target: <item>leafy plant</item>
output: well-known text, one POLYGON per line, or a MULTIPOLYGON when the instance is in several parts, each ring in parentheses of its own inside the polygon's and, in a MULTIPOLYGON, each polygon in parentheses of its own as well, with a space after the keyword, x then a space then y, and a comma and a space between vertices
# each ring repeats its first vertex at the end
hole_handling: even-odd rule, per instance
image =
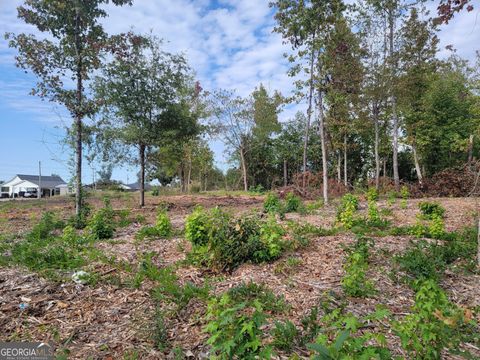
POLYGON ((87 225, 87 232, 93 239, 97 240, 108 239, 112 238, 115 230, 114 225, 114 213, 109 199, 105 197, 104 202, 104 207, 96 212, 88 222, 87 225))
POLYGON ((342 197, 341 203, 339 208, 337 211, 337 220, 347 229, 353 228, 354 223, 354 216, 358 208, 359 204, 358 198, 353 195, 348 193, 342 197))
POLYGON ((224 294, 220 299, 215 298, 210 301, 208 305, 207 316, 208 323, 203 330, 211 335, 207 342, 211 347, 212 359, 223 359, 227 360, 236 358, 241 359, 269 359, 271 356, 271 347, 262 345, 261 337, 263 333, 262 326, 266 324, 266 316, 259 301, 256 300, 251 304, 243 302, 239 303, 233 303, 228 294, 224 294))
POLYGON ((285 199, 285 211, 286 213, 295 212, 299 211, 303 204, 302 205, 302 200, 292 192, 290 192, 286 194, 285 199))
POLYGON ((363 297, 371 295, 375 290, 372 282, 366 278, 366 271, 368 267, 367 257, 364 252, 364 248, 359 250, 352 252, 348 257, 344 266, 345 274, 341 281, 342 287, 345 292, 348 296, 359 297, 363 297))
POLYGON ((412 309, 412 313, 408 315, 402 320, 394 324, 394 328, 410 358, 421 359, 440 359, 443 348, 457 348, 460 340, 455 330, 469 320, 465 318, 463 311, 449 302, 446 295, 442 289, 438 286, 434 280, 429 280, 416 281, 415 286, 417 290, 415 300, 415 304, 412 309))
POLYGON ((432 238, 439 239, 445 234, 445 227, 444 222, 441 216, 437 214, 432 214, 431 217, 431 222, 428 229, 429 233, 432 238))
POLYGON ((407 207, 407 200, 409 197, 409 191, 408 187, 404 185, 404 186, 401 187, 400 194, 402 199, 400 205, 400 206, 402 209, 406 209, 407 207))
POLYGON ((240 302, 245 302, 251 305, 255 300, 260 302, 264 310, 274 313, 284 313, 288 306, 283 297, 275 295, 269 288, 262 284, 259 284, 252 282, 242 283, 228 290, 227 294, 233 302, 239 303, 240 302))
POLYGON ((279 196, 275 193, 271 192, 266 195, 263 205, 264 211, 268 213, 278 213, 283 214, 284 210, 284 208, 281 202, 279 196))
POLYGON ((418 205, 422 215, 427 219, 433 219, 434 217, 438 217, 443 218, 444 216, 445 210, 441 205, 437 203, 427 202, 420 202, 418 205))
POLYGON ((185 238, 189 241, 194 245, 205 245, 209 242, 210 222, 210 216, 204 209, 200 207, 196 207, 192 213, 186 218, 185 225, 185 238))
POLYGON ((172 232, 172 226, 166 210, 161 207, 157 215, 156 222, 154 226, 146 226, 140 229, 136 235, 136 239, 141 240, 148 238, 167 238, 171 236, 172 232))
POLYGON ((318 336, 315 343, 307 345, 315 354, 312 359, 323 360, 350 359, 391 359, 392 355, 386 347, 386 340, 384 335, 361 329, 366 322, 378 322, 388 316, 389 312, 382 308, 378 308, 375 312, 362 319, 350 314, 344 315, 340 309, 336 309, 325 316, 322 320, 324 326, 327 330, 318 336))

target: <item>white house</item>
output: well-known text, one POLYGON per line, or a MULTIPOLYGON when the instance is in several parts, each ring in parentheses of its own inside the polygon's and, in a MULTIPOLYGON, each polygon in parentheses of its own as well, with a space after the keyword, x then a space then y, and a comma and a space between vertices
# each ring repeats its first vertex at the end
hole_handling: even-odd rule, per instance
POLYGON ((38 175, 24 175, 18 174, 11 180, 0 185, 0 197, 28 197, 26 196, 35 197, 38 193, 39 188, 41 185, 41 196, 48 196, 65 195, 70 193, 70 189, 63 179, 58 176, 41 176, 40 179, 38 175))

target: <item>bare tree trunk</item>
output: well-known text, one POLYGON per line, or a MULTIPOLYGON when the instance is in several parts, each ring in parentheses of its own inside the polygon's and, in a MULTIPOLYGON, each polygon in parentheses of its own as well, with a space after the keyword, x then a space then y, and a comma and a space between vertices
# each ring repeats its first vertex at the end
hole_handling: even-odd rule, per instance
POLYGON ((385 171, 387 171, 386 166, 387 162, 386 159, 383 159, 383 175, 386 179, 387 176, 387 172, 385 171))
POLYGON ((341 159, 341 155, 340 151, 338 151, 337 156, 337 177, 338 183, 341 183, 342 178, 341 175, 341 164, 342 160, 341 159))
POLYGON ((187 192, 190 192, 191 189, 190 188, 191 177, 192 167, 192 163, 191 154, 189 157, 189 164, 187 175, 187 192))
MULTIPOLYGON (((393 85, 391 85, 392 116, 393 130, 393 172, 395 187, 398 192, 400 185, 398 166, 398 126, 397 103, 396 97, 393 89, 393 85)), ((396 62, 394 59, 394 31, 395 21, 394 12, 393 8, 389 10, 389 52, 391 63, 391 73, 392 77, 391 81, 393 82, 396 74, 396 62)))
POLYGON ((346 188, 348 185, 348 176, 347 171, 348 167, 347 162, 347 136, 348 135, 344 134, 344 172, 344 184, 346 188))
POLYGON ((288 184, 288 177, 287 164, 287 160, 285 159, 284 158, 283 169, 284 184, 285 188, 288 184))
POLYGON ((140 207, 143 207, 145 204, 145 150, 146 146, 144 144, 140 144, 139 149, 140 170, 140 207))
POLYGON ((380 181, 380 168, 379 147, 379 129, 378 108, 376 104, 374 105, 373 114, 374 118, 375 138, 374 146, 375 160, 375 186, 377 190, 379 189, 380 181))
POLYGON ((469 164, 470 163, 473 161, 473 154, 474 140, 474 136, 472 133, 469 138, 468 152, 468 156, 467 160, 469 164))
POLYGON ((315 52, 316 51, 312 50, 310 62, 310 73, 309 88, 308 103, 307 116, 307 120, 305 128, 304 142, 303 153, 303 167, 302 184, 302 188, 305 188, 306 184, 307 155, 309 135, 309 131, 310 127, 312 111, 313 94, 314 88, 313 80, 314 58, 315 52))
POLYGON ((76 215, 80 217, 82 204, 82 95, 83 91, 82 80, 82 66, 81 41, 79 36, 80 16, 79 9, 77 7, 75 23, 75 42, 77 62, 76 75, 77 80, 76 89, 76 94, 77 106, 75 118, 76 144, 76 177, 75 188, 76 194, 75 193, 76 215))
POLYGON ((478 221, 478 225, 477 232, 478 230, 477 237, 477 262, 479 269, 480 267, 480 217, 478 221))
POLYGON ((244 191, 248 191, 247 174, 244 150, 243 145, 240 149, 241 164, 243 179, 244 187, 244 191))
POLYGON ((414 161, 415 168, 418 180, 420 185, 424 184, 423 183, 423 178, 420 166, 417 152, 416 147, 415 141, 413 141, 412 145, 412 149, 414 161))
POLYGON ((319 90, 318 107, 319 105, 319 128, 321 141, 322 157, 323 186, 323 193, 324 203, 328 205, 328 172, 327 153, 325 131, 324 119, 323 106, 323 95, 322 90, 319 90))

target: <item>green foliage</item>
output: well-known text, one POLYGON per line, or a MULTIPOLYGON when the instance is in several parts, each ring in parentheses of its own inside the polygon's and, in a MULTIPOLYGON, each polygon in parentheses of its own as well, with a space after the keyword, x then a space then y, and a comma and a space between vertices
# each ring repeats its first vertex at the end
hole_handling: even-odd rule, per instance
POLYGON ((264 187, 260 184, 259 184, 255 186, 250 186, 249 191, 250 193, 255 194, 261 195, 265 193, 265 191, 264 187))
POLYGON ((415 304, 412 309, 412 313, 400 321, 394 324, 394 328, 401 340, 403 346, 410 358, 421 359, 441 359, 443 348, 457 348, 460 341, 456 329, 463 325, 466 320, 463 311, 450 303, 444 291, 438 286, 434 280, 430 280, 418 281, 414 284, 417 289, 415 300, 415 304))
POLYGON ((284 211, 284 208, 279 197, 276 193, 271 192, 266 195, 263 205, 264 211, 268 213, 281 213, 281 215, 284 211))
POLYGON ((172 226, 170 220, 166 211, 164 210, 158 212, 155 225, 155 228, 157 232, 157 236, 161 237, 166 238, 170 237, 172 233, 172 226))
POLYGON ((427 202, 419 202, 418 206, 424 218, 433 220, 434 217, 438 217, 443 218, 444 216, 445 210, 441 205, 437 203, 427 202))
POLYGON ((369 188, 366 195, 367 201, 374 201, 374 202, 378 201, 379 197, 378 191, 374 187, 370 187, 372 188, 369 188))
POLYGON ((445 226, 442 217, 437 214, 433 214, 432 216, 431 214, 431 222, 428 229, 429 233, 432 238, 439 239, 445 234, 445 226))
POLYGON ((252 304, 244 302, 238 303, 233 302, 228 294, 224 294, 220 299, 214 298, 208 303, 207 317, 208 323, 204 329, 210 336, 207 342, 211 347, 212 359, 223 359, 227 360, 236 358, 241 359, 269 359, 271 355, 271 349, 267 346, 263 347, 261 339, 263 332, 262 328, 266 323, 266 316, 263 311, 261 304, 258 300, 254 300, 252 304))
POLYGON ((438 279, 439 273, 443 271, 445 265, 443 259, 438 256, 441 251, 440 245, 435 244, 431 244, 425 241, 417 241, 419 242, 412 243, 410 247, 401 255, 396 258, 401 270, 404 271, 414 279, 438 279))
POLYGON ((402 199, 400 203, 401 210, 402 209, 406 209, 407 207, 407 200, 409 197, 409 191, 408 187, 404 185, 404 186, 401 187, 400 194, 402 199))
POLYGON ((156 187, 153 187, 151 194, 152 192, 152 196, 156 196, 155 197, 160 195, 160 190, 158 186, 154 186, 156 187))
POLYGON ((111 206, 110 200, 106 197, 104 200, 104 207, 96 212, 88 222, 86 231, 93 239, 98 240, 108 239, 112 238, 115 230, 114 223, 114 212, 111 206))
POLYGON ((25 240, 14 243, 11 247, 11 255, 4 259, 8 262, 25 266, 31 270, 48 273, 52 270, 60 270, 78 269, 86 262, 81 252, 88 245, 88 241, 78 236, 72 226, 66 226, 61 237, 56 237, 52 231, 61 226, 61 223, 55 220, 52 213, 47 212, 43 216, 39 223, 35 225, 31 232, 27 235, 25 240))
POLYGON ((292 351, 300 335, 299 330, 289 319, 284 322, 275 321, 275 326, 272 331, 273 340, 272 345, 277 349, 289 352, 292 351))
POLYGON ((165 323, 165 317, 163 312, 158 308, 157 308, 155 313, 155 317, 153 338, 155 346, 158 350, 162 351, 166 350, 169 346, 169 339, 168 334, 167 327, 165 323))
POLYGON ((288 306, 283 297, 275 295, 269 288, 262 284, 259 284, 252 282, 242 283, 228 290, 227 294, 233 302, 239 303, 244 302, 251 305, 254 301, 258 301, 261 303, 263 310, 275 313, 282 313, 287 310, 288 306))
POLYGON ((300 210, 303 204, 302 205, 302 200, 292 192, 289 192, 285 197, 285 212, 288 213, 292 212, 296 212, 300 210))
POLYGON ((208 213, 200 207, 196 207, 192 213, 188 215, 185 221, 185 238, 193 244, 191 245, 205 245, 209 242, 210 222, 210 217, 208 213))
POLYGON ((156 222, 154 226, 146 226, 140 229, 136 236, 136 240, 142 240, 146 238, 169 238, 172 234, 173 229, 172 228, 171 222, 169 218, 166 209, 160 208, 157 215, 156 222))
POLYGON ((359 202, 357 197, 349 193, 342 197, 340 206, 337 211, 337 220, 347 229, 353 228, 355 218, 354 217, 359 205, 359 202))
POLYGON ((352 252, 350 252, 344 265, 345 274, 341 281, 342 287, 345 292, 348 296, 359 297, 365 297, 373 294, 375 290, 372 282, 366 278, 366 272, 368 269, 368 265, 369 247, 367 239, 360 238, 357 242, 352 252))
POLYGON ((391 359, 392 355, 386 347, 386 340, 384 336, 361 328, 367 322, 377 322, 379 326, 381 320, 389 316, 389 312, 382 308, 378 308, 375 312, 362 319, 356 317, 350 314, 343 314, 341 309, 336 309, 331 312, 322 319, 326 331, 319 335, 314 344, 308 344, 308 348, 315 353, 312 359, 321 360, 352 359, 391 359))
POLYGON ((197 230, 202 226, 202 231, 197 239, 202 238, 208 242, 199 244, 193 244, 193 250, 189 257, 190 261, 223 270, 232 270, 244 262, 251 261, 257 263, 274 260, 281 255, 288 245, 284 240, 285 230, 278 224, 273 216, 261 221, 257 216, 245 215, 238 218, 234 218, 219 209, 215 209, 208 213, 197 213, 191 220, 189 224, 191 230, 197 230))

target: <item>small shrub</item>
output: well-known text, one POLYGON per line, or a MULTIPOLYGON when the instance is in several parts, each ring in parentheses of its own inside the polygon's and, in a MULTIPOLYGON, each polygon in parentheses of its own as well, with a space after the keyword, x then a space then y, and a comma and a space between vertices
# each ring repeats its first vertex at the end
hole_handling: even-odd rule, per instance
POLYGON ((280 200, 280 199, 276 193, 271 192, 270 191, 265 198, 263 205, 264 211, 268 213, 283 213, 284 209, 284 208, 280 200))
POLYGON ((214 298, 208 303, 207 317, 208 323, 203 330, 211 335, 207 342, 211 347, 212 359, 255 359, 253 358, 268 359, 271 357, 271 348, 268 346, 262 346, 262 342, 261 338, 263 333, 262 327, 266 324, 266 316, 259 301, 255 300, 252 305, 245 303, 233 303, 227 293, 219 299, 214 298))
POLYGON ((260 195, 265 193, 265 189, 264 188, 261 184, 259 184, 255 186, 251 186, 249 189, 249 192, 253 194, 260 194, 260 195))
POLYGON ((401 340, 402 346, 407 352, 409 358, 422 359, 441 359, 443 348, 457 348, 460 342, 456 329, 465 323, 465 319, 463 311, 449 302, 446 295, 442 289, 437 285, 435 281, 430 279, 430 280, 419 281, 414 284, 417 289, 415 300, 415 304, 412 309, 412 313, 408 315, 402 320, 394 324, 394 328, 401 340))
POLYGON ((301 199, 293 193, 289 192, 285 197, 285 211, 286 213, 295 212, 299 211, 303 204, 301 199))
POLYGON ((431 215, 431 222, 428 229, 429 233, 429 234, 432 238, 439 239, 445 234, 445 226, 442 217, 436 214, 432 214, 434 215, 431 215))
POLYGON ((420 202, 418 205, 421 212, 424 218, 433 220, 432 219, 435 217, 443 218, 444 216, 445 210, 441 205, 437 203, 427 202, 420 202))
POLYGON ((315 353, 313 359, 392 359, 392 355, 386 347, 387 343, 384 335, 375 333, 361 328, 367 322, 377 322, 380 326, 380 321, 389 315, 388 311, 379 307, 374 313, 367 316, 363 319, 358 318, 353 315, 343 315, 341 309, 336 309, 327 315, 322 319, 323 327, 326 331, 321 333, 313 344, 308 344, 308 348, 315 353))
POLYGON ((402 199, 400 205, 401 209, 406 209, 407 207, 407 200, 409 197, 409 191, 408 187, 404 185, 401 188, 400 194, 402 199))
POLYGON ((340 206, 337 212, 337 219, 347 230, 353 227, 355 219, 354 217, 359 205, 359 202, 357 197, 351 194, 347 194, 342 197, 340 206))
POLYGON ((283 237, 285 235, 285 231, 282 226, 277 223, 274 217, 270 217, 267 221, 262 223, 260 229, 260 238, 263 246, 254 253, 253 254, 253 260, 258 263, 267 261, 271 261, 276 259, 281 256, 285 246, 284 244, 283 237))
POLYGON ((300 335, 299 330, 289 319, 284 322, 275 321, 275 326, 272 331, 273 340, 272 345, 277 349, 289 352, 291 352, 298 341, 300 335))
POLYGON ((106 197, 104 200, 104 207, 96 212, 88 222, 87 225, 87 231, 93 239, 98 240, 108 239, 112 238, 115 230, 114 225, 114 212, 111 206, 110 200, 106 197))
POLYGON ((440 250, 439 245, 434 244, 430 244, 425 241, 420 241, 416 243, 412 243, 411 247, 405 251, 405 253, 395 258, 403 272, 404 271, 414 279, 438 279, 439 275, 443 270, 445 265, 443 259, 440 257, 436 256, 440 250))
POLYGON ((158 186, 154 186, 156 187, 153 187, 151 194, 152 192, 152 196, 159 196, 160 194, 160 190, 158 186))
POLYGON ((45 212, 39 222, 39 223, 34 226, 31 231, 27 235, 27 239, 31 241, 38 241, 45 240, 51 237, 54 230, 63 228, 64 224, 56 220, 52 212, 45 212))
POLYGON ((172 227, 171 222, 166 211, 162 209, 158 214, 156 219, 155 228, 157 232, 157 236, 167 238, 171 236, 172 232, 172 227))
POLYGON ((260 302, 264 310, 274 313, 283 313, 288 307, 283 297, 275 295, 269 288, 262 284, 257 284, 253 282, 246 283, 242 283, 228 290, 227 294, 235 303, 245 302, 252 305, 255 300, 260 302))
POLYGON ((377 191, 376 188, 372 187, 370 188, 369 188, 366 195, 367 201, 371 201, 375 202, 378 201, 379 196, 377 191))
POLYGON ((189 241, 194 245, 206 245, 209 239, 210 225, 210 217, 208 213, 200 207, 196 207, 192 213, 187 216, 185 223, 185 238, 189 241))
POLYGON ((362 251, 356 251, 349 255, 344 266, 345 274, 341 281, 342 287, 346 294, 353 297, 365 297, 371 295, 375 290, 372 282, 366 278, 366 271, 368 268, 368 263, 362 251))

